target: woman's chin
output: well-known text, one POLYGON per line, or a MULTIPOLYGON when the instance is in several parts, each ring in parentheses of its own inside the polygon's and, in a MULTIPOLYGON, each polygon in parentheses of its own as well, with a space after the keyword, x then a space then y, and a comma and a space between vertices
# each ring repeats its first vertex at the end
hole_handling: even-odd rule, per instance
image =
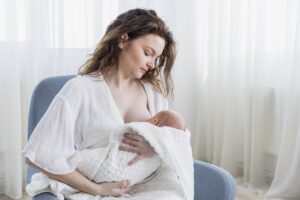
POLYGON ((139 73, 135 75, 136 80, 137 79, 141 79, 144 75, 144 73, 139 73))

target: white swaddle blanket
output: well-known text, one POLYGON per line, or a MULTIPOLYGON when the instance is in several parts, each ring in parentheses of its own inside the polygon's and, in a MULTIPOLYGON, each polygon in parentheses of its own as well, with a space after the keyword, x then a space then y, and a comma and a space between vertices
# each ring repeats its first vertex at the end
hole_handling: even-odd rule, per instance
POLYGON ((67 185, 58 181, 51 179, 40 173, 33 175, 31 183, 26 188, 27 192, 32 196, 45 191, 51 192, 61 200, 65 198, 74 200, 97 199, 109 200, 110 199, 171 199, 181 199, 192 200, 194 191, 193 166, 193 162, 190 141, 190 131, 182 131, 168 127, 157 127, 151 124, 144 122, 139 122, 122 125, 111 136, 109 145, 106 151, 107 153, 106 157, 102 156, 98 160, 97 149, 82 152, 83 162, 78 165, 77 169, 82 173, 95 182, 128 180, 132 183, 139 183, 151 174, 158 169, 158 173, 146 183, 136 185, 129 195, 117 198, 113 197, 106 197, 94 196, 78 191, 67 185), (117 150, 122 136, 125 132, 133 132, 143 136, 151 145, 155 150, 158 155, 148 159, 142 160, 131 166, 126 165, 136 154, 117 150))
MULTIPOLYGON (((121 151, 119 149, 124 132, 124 127, 120 126, 113 134, 111 134, 107 151, 107 155, 103 160, 103 156, 100 157, 99 154, 104 150, 93 149, 91 150, 87 149, 82 152, 82 161, 78 164, 77 170, 90 179, 97 183, 118 181, 125 180, 129 180, 131 185, 141 182, 155 172, 159 168, 161 161, 158 155, 153 156, 153 157, 141 160, 133 165, 128 165, 128 162, 134 158, 136 154, 131 152, 121 151)), ((130 131, 134 133, 133 129, 128 131, 130 131)))

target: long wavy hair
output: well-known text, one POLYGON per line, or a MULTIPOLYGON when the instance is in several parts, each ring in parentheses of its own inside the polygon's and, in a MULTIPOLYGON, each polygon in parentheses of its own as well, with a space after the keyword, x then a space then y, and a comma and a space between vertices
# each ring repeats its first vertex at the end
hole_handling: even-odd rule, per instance
POLYGON ((96 71, 103 75, 107 74, 112 67, 118 65, 119 54, 121 50, 118 46, 121 40, 121 36, 127 33, 128 37, 128 41, 130 41, 149 34, 154 34, 159 36, 165 40, 165 46, 161 55, 156 61, 153 69, 147 71, 140 80, 150 83, 160 93, 167 97, 169 96, 173 96, 173 82, 171 72, 176 56, 176 49, 172 34, 169 30, 164 21, 158 16, 154 10, 138 9, 133 9, 119 15, 107 28, 105 34, 90 57, 83 66, 81 66, 78 73, 81 75, 89 74, 96 71))

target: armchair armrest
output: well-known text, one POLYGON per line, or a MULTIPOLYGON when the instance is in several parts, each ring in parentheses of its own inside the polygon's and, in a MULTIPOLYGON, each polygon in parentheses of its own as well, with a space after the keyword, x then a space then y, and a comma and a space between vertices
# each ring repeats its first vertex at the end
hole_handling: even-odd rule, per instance
POLYGON ((197 160, 194 160, 194 167, 195 191, 194 200, 235 200, 235 181, 229 173, 223 169, 214 165, 197 160))
POLYGON ((44 193, 39 194, 33 197, 32 200, 58 200, 54 195, 48 192, 44 192, 44 193))

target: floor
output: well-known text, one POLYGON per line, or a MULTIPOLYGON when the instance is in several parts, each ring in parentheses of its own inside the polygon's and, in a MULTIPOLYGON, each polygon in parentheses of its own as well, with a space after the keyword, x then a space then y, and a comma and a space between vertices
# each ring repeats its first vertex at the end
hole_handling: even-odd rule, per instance
POLYGON ((235 200, 264 200, 263 195, 261 195, 257 192, 250 191, 250 190, 244 187, 237 186, 236 191, 236 196, 235 200))
MULTIPOLYGON (((8 197, 4 195, 0 195, 0 200, 13 200, 13 199, 8 197)), ((24 197, 20 200, 31 200, 31 199, 28 195, 24 195, 24 197)))
MULTIPOLYGON (((244 189, 238 188, 237 189, 236 199, 234 200, 263 200, 263 198, 258 196, 257 194, 253 194, 250 192, 245 191, 244 189)), ((0 195, 0 200, 12 200, 12 199, 3 195, 0 195)), ((27 196, 23 195, 25 196, 20 200, 28 200, 32 199, 30 197, 26 195, 27 196)))

